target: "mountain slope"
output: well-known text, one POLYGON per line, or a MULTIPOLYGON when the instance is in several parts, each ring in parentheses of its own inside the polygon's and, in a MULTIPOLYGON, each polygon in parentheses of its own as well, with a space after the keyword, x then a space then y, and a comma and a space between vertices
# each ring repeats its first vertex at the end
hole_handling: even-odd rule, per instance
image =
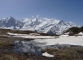
POLYGON ((0 28, 4 28, 13 29, 28 30, 36 31, 37 32, 42 32, 40 33, 44 32, 42 33, 55 34, 61 34, 68 29, 72 27, 76 27, 79 26, 71 22, 65 22, 62 20, 53 19, 43 18, 39 19, 37 18, 29 19, 31 18, 26 18, 22 20, 19 21, 15 19, 12 17, 7 17, 9 18, 0 19, 0 28))
POLYGON ((49 33, 62 34, 63 33, 68 29, 72 27, 77 27, 79 26, 73 23, 69 22, 67 22, 67 23, 62 20, 58 23, 58 24, 52 27, 48 32, 49 33))
POLYGON ((0 19, 0 28, 5 28, 8 29, 6 28, 11 29, 18 29, 22 28, 23 24, 24 23, 17 20, 10 16, 11 17, 3 18, 5 19, 0 19))

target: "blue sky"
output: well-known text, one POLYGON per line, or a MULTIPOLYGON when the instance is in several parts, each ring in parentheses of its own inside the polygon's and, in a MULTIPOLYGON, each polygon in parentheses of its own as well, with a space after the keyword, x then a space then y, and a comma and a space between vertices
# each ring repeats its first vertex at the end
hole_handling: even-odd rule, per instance
POLYGON ((0 0, 0 18, 4 18, 10 16, 11 16, 19 20, 23 18, 31 18, 32 16, 36 17, 38 14, 40 18, 54 18, 59 20, 70 21, 71 21, 77 24, 82 25, 83 25, 83 0, 0 0))

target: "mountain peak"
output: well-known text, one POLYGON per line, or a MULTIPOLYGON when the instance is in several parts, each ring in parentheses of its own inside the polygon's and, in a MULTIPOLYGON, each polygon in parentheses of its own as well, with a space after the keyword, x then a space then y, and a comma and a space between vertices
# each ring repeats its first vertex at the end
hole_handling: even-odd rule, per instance
POLYGON ((8 20, 13 19, 15 19, 11 16, 7 17, 8 20))
POLYGON ((62 19, 58 24, 64 24, 65 23, 62 19))

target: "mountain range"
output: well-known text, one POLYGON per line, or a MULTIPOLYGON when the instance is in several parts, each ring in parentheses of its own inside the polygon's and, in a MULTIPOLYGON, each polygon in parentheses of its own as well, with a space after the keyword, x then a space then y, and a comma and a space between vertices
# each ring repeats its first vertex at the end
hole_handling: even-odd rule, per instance
POLYGON ((77 27, 79 26, 71 22, 65 22, 62 20, 53 19, 52 17, 52 19, 46 18, 25 18, 21 20, 18 20, 10 16, 10 17, 5 18, 1 18, 0 21, 0 28, 11 29, 25 30, 29 30, 38 32, 42 33, 55 34, 62 34, 63 33, 68 29, 72 27, 77 27))

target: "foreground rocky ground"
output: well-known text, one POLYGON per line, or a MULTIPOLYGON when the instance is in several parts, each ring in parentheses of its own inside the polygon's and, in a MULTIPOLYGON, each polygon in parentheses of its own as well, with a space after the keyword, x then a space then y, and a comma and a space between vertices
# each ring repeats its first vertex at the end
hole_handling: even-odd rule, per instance
POLYGON ((82 36, 78 37, 80 36, 71 36, 71 37, 67 35, 57 36, 51 36, 53 37, 46 35, 48 34, 40 34, 32 32, 28 31, 30 32, 25 31, 27 32, 23 31, 13 31, 1 29, 0 32, 0 60, 83 60, 83 46, 79 46, 82 45, 83 45, 82 42, 83 42, 82 40, 82 36), (42 55, 38 55, 32 54, 28 52, 30 50, 31 52, 35 50, 37 50, 37 49, 33 47, 36 46, 34 47, 43 47, 43 49, 41 49, 41 53, 45 53, 45 52, 54 56, 55 57, 50 57, 42 55), (19 50, 20 48, 20 53, 19 51, 17 52, 14 50, 15 48, 19 50), (21 42, 16 45, 15 44, 16 41, 21 42), (71 41, 73 45, 70 45, 68 43, 70 43, 71 44, 71 41), (32 44, 35 46, 33 46, 28 46, 32 44), (61 43, 67 43, 67 44, 60 44, 61 43), (28 49, 31 48, 32 48, 32 50, 28 49), (11 34, 8 34, 9 33, 11 34), (37 43, 34 43, 35 42, 37 43))
POLYGON ((56 50, 58 49, 47 49, 42 51, 42 52, 46 52, 45 51, 55 56, 52 58, 48 57, 40 56, 31 55, 27 53, 21 54, 21 53, 7 52, 0 52, 0 60, 83 60, 83 48, 75 47, 71 47, 73 48, 67 48, 56 50))

